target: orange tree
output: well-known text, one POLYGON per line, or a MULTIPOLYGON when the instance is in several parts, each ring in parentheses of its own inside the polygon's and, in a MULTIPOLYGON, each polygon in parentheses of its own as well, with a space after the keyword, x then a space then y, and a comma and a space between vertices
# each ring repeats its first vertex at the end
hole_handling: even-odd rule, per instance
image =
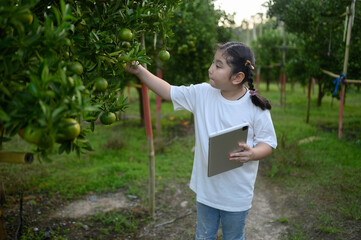
MULTIPOLYGON (((345 44, 344 39, 346 31, 345 26, 345 13, 346 7, 349 7, 353 0, 340 1, 334 0, 325 1, 321 0, 316 1, 312 0, 271 0, 269 3, 269 9, 268 14, 272 17, 276 17, 278 21, 284 21, 286 32, 293 33, 298 39, 298 53, 297 66, 294 67, 288 66, 292 74, 301 74, 305 76, 310 80, 312 76, 317 79, 318 89, 318 94, 317 105, 321 106, 323 96, 332 94, 335 89, 335 85, 333 79, 323 73, 320 69, 324 69, 338 74, 343 71, 345 52, 345 44)), ((361 68, 360 59, 361 54, 360 24, 360 14, 361 5, 357 3, 356 5, 350 48, 348 71, 347 77, 351 79, 357 79, 361 68)))
POLYGON ((214 54, 214 50, 217 43, 223 43, 229 41, 232 36, 232 30, 229 26, 235 23, 233 22, 224 11, 216 10, 212 0, 185 0, 176 10, 172 19, 174 22, 173 28, 174 36, 168 41, 171 57, 167 62, 163 63, 163 67, 167 69, 177 69, 174 71, 164 71, 164 77, 173 84, 177 85, 203 82, 208 80, 208 69, 212 61, 214 54))
POLYGON ((0 2, 0 116, 1 142, 11 140, 17 133, 28 143, 34 145, 34 152, 44 159, 56 150, 60 153, 74 151, 78 153, 92 149, 86 137, 95 127, 94 121, 98 119, 106 125, 114 122, 114 113, 124 110, 127 104, 121 93, 122 88, 127 84, 124 67, 127 62, 136 61, 147 64, 151 58, 141 48, 139 39, 142 34, 153 35, 160 32, 165 39, 170 35, 168 19, 178 4, 179 0, 157 1, 131 1, 97 0, 73 1, 5 0, 0 2))

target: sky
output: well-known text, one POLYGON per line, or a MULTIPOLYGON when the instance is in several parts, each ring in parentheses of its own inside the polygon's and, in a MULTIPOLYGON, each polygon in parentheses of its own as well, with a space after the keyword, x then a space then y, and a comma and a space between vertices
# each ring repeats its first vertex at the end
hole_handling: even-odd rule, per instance
POLYGON ((268 1, 266 0, 215 0, 214 2, 216 9, 221 9, 230 14, 235 13, 236 13, 235 18, 236 25, 240 25, 244 19, 248 21, 252 21, 252 16, 257 14, 257 13, 261 12, 265 14, 268 8, 260 6, 264 3, 268 1))

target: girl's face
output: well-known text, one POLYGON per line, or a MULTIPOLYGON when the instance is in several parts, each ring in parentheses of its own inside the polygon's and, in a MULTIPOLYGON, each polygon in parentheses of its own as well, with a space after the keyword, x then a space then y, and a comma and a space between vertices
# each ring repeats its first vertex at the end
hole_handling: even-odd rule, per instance
POLYGON ((222 90, 230 90, 234 88, 234 85, 232 84, 231 77, 231 67, 227 64, 226 60, 223 55, 223 50, 218 50, 215 55, 212 64, 209 69, 208 71, 209 73, 210 85, 215 88, 222 90))

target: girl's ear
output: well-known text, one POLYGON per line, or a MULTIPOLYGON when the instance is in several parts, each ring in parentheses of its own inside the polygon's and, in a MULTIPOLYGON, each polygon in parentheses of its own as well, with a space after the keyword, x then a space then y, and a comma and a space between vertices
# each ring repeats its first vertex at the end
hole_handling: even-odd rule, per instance
POLYGON ((234 74, 232 78, 232 83, 235 85, 239 85, 244 80, 245 76, 246 75, 242 72, 237 72, 239 73, 234 74))

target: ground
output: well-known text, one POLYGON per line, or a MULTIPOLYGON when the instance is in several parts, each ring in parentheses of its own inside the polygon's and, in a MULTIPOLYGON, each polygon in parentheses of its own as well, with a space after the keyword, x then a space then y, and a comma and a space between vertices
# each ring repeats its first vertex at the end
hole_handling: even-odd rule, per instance
MULTIPOLYGON (((287 196, 274 186, 270 186, 263 177, 259 176, 257 180, 253 202, 253 206, 249 213, 246 225, 246 239, 251 240, 274 240, 281 239, 287 231, 287 227, 282 220, 292 213, 283 211, 287 197, 287 196)), ((175 214, 169 216, 165 216, 159 221, 155 225, 160 227, 155 227, 152 225, 144 227, 139 239, 149 240, 162 239, 194 239, 196 224, 196 216, 194 200, 189 201, 186 197, 187 195, 192 194, 189 189, 184 189, 187 194, 182 193, 182 191, 176 191, 172 196, 168 197, 172 199, 177 199, 173 206, 175 214)), ((221 239, 221 232, 219 230, 218 239, 221 239)))
MULTIPOLYGON (((169 186, 156 194, 156 208, 154 220, 150 220, 148 212, 136 197, 128 195, 121 191, 99 195, 91 193, 79 200, 64 203, 55 196, 47 199, 39 196, 24 196, 23 211, 23 235, 28 237, 24 239, 62 239, 55 236, 62 236, 66 239, 131 239, 154 240, 164 239, 171 240, 183 240, 194 239, 196 226, 196 212, 193 192, 189 188, 187 184, 169 184, 169 186), (136 220, 137 226, 128 225, 121 221, 122 216, 132 216, 128 219, 136 220)), ((268 182, 266 178, 259 175, 257 179, 252 209, 250 210, 246 225, 246 239, 251 240, 281 239, 287 231, 287 218, 292 215, 288 207, 284 208, 288 197, 280 189, 268 182)), ((8 239, 13 239, 17 231, 14 227, 18 226, 18 218, 8 218, 9 222, 4 223, 8 233, 8 239)), ((19 216, 18 204, 13 204, 13 208, 8 209, 4 215, 11 216, 19 216)), ((217 239, 222 239, 220 230, 217 239)))

